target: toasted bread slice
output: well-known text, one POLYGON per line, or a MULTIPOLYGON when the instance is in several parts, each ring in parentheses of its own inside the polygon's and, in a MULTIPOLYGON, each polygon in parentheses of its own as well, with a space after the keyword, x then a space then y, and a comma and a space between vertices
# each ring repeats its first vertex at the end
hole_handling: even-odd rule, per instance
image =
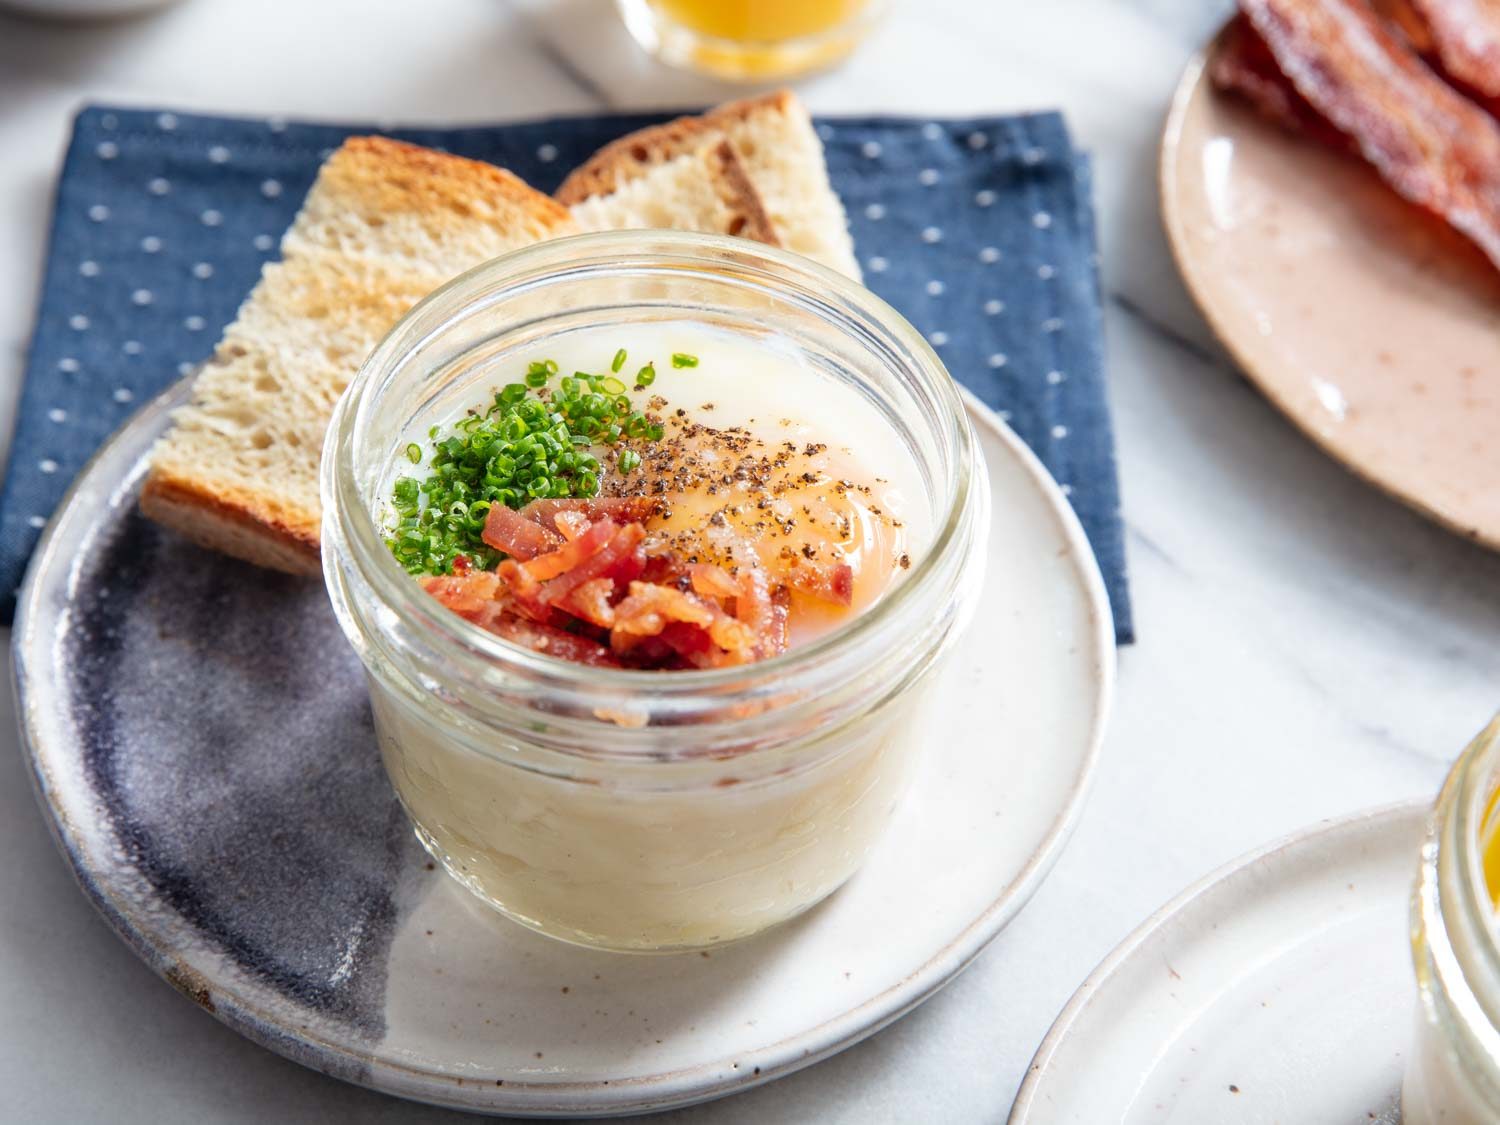
POLYGON ((317 477, 323 436, 336 401, 370 351, 409 308, 438 285, 497 254, 544 238, 578 231, 567 210, 499 168, 379 138, 352 138, 328 159, 282 246, 283 261, 270 263, 194 384, 191 402, 174 414, 172 427, 154 449, 140 504, 146 515, 209 547, 260 565, 299 574, 318 569, 321 510, 317 477))
POLYGON ((638 178, 624 183, 613 193, 586 199, 570 208, 575 219, 584 230, 671 229, 740 236, 771 245, 781 244, 762 201, 740 159, 727 141, 722 140, 652 167, 638 178))
POLYGON ((822 147, 807 111, 793 93, 784 91, 726 104, 700 117, 686 117, 632 133, 602 148, 565 180, 555 197, 570 208, 595 197, 613 195, 654 168, 697 150, 712 140, 726 140, 733 146, 761 199, 781 244, 858 280, 860 275, 842 204, 829 182, 822 147))

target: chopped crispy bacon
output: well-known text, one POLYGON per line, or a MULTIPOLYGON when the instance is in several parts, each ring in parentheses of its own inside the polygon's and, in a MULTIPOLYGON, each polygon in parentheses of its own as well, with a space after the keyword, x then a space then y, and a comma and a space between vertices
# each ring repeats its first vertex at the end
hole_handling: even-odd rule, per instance
POLYGON ((619 661, 609 648, 597 642, 566 631, 509 614, 501 614, 488 627, 492 632, 526 648, 575 663, 598 666, 619 666, 619 661))
POLYGON ((563 542, 560 536, 503 504, 494 504, 489 508, 481 538, 486 544, 521 561, 529 560, 554 549, 563 542))
POLYGON ((1363 0, 1241 0, 1241 7, 1294 86, 1333 125, 1348 136, 1389 185, 1408 200, 1439 215, 1472 240, 1500 267, 1500 123, 1445 83, 1424 64, 1407 41, 1379 19, 1363 0))
MULTIPOLYGON (((1495 0, 1410 0, 1426 27, 1431 49, 1449 76, 1457 82, 1487 98, 1500 98, 1500 3, 1495 0)), ((1425 53, 1430 46, 1419 41, 1416 46, 1425 53)))
POLYGON ((587 528, 591 522, 588 516, 577 510, 570 509, 557 512, 553 518, 553 522, 564 539, 570 541, 579 537, 587 528))
MULTIPOLYGON (((628 573, 628 566, 645 534, 644 527, 636 522, 619 528, 597 552, 542 584, 539 596, 541 601, 557 606, 577 587, 598 579, 607 580, 612 592, 617 572, 628 573)), ((609 520, 603 520, 597 525, 592 525, 584 535, 593 536, 597 526, 615 527, 609 520)), ((573 542, 582 543, 585 536, 581 536, 573 542)))
POLYGON ((499 577, 493 572, 478 570, 460 575, 425 577, 420 581, 426 591, 451 610, 470 620, 482 623, 481 619, 492 611, 501 585, 499 577))
POLYGON ((776 646, 772 632, 773 620, 771 592, 764 568, 758 566, 742 567, 739 576, 739 593, 736 600, 735 612, 738 619, 746 623, 762 641, 763 655, 770 655, 781 650, 785 645, 776 646))
POLYGON ((606 517, 619 522, 644 522, 660 508, 660 500, 650 497, 596 497, 592 498, 566 498, 533 500, 520 510, 521 515, 548 528, 555 526, 556 517, 563 512, 579 512, 592 522, 606 517))
POLYGON ((616 652, 629 651, 640 638, 662 636, 681 653, 682 649, 678 642, 664 632, 671 623, 680 623, 701 630, 723 654, 725 662, 740 663, 754 659, 755 638, 748 626, 692 594, 675 588, 636 581, 630 584, 628 596, 615 607, 616 617, 611 639, 616 652))
POLYGON ((786 584, 796 591, 833 604, 848 606, 852 603, 853 571, 848 563, 820 564, 801 561, 790 567, 785 574, 786 584))
POLYGON ((1329 147, 1342 150, 1353 150, 1348 138, 1330 125, 1281 73, 1274 57, 1243 15, 1238 15, 1227 26, 1217 43, 1208 65, 1209 76, 1216 88, 1238 94, 1251 104, 1261 115, 1290 132, 1301 133, 1329 147))
POLYGON ((729 599, 734 599, 740 596, 741 590, 739 582, 720 566, 704 563, 696 563, 688 566, 688 572, 694 592, 702 596, 729 599))
POLYGON ((556 607, 591 624, 607 629, 614 625, 616 616, 612 601, 615 591, 614 580, 600 577, 579 583, 555 603, 556 607))
POLYGON ((845 564, 829 565, 797 560, 784 575, 773 576, 746 542, 752 562, 722 565, 687 562, 661 539, 649 537, 642 522, 618 523, 608 515, 587 516, 578 506, 541 512, 563 532, 549 540, 551 548, 522 559, 515 553, 536 546, 525 529, 516 531, 517 520, 546 536, 547 528, 517 512, 496 518, 496 545, 509 553, 492 573, 463 565, 451 576, 422 579, 423 587, 446 606, 484 628, 528 648, 576 662, 650 668, 719 667, 769 658, 787 649, 789 585, 823 600, 848 605, 852 594, 852 570, 845 564))
POLYGON ((615 535, 619 529, 613 521, 607 518, 603 518, 593 523, 576 538, 545 554, 539 555, 523 563, 521 567, 529 578, 537 582, 544 582, 575 568, 602 549, 615 535))

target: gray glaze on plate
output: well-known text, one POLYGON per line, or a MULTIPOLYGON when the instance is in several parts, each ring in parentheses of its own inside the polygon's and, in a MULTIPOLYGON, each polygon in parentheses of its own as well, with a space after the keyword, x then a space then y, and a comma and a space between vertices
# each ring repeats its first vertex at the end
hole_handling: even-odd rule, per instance
POLYGON ((1098 750, 1112 687, 1114 650, 1108 608, 1096 566, 1066 502, 1028 450, 980 407, 971 407, 995 494, 989 575, 975 630, 956 654, 931 746, 885 840, 849 886, 789 926, 709 956, 635 957, 589 952, 534 935, 488 911, 428 865, 397 806, 376 753, 361 669, 337 628, 320 584, 268 573, 200 550, 142 520, 134 503, 146 453, 182 388, 148 406, 93 461, 43 539, 22 597, 14 642, 23 731, 43 807, 84 889, 125 940, 180 990, 240 1032, 306 1065, 397 1095, 482 1111, 544 1115, 630 1113, 701 1101, 787 1074, 870 1034, 932 993, 974 957, 1033 893, 1074 824, 1098 750))

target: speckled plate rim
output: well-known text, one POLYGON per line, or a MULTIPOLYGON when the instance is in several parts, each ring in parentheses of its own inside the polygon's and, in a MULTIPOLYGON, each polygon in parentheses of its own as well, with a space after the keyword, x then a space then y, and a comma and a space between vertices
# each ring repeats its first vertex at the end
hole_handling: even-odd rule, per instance
POLYGON ((125 943, 169 984, 246 1038, 302 1065, 383 1093, 438 1106, 514 1116, 628 1116, 705 1102, 769 1082, 827 1058, 888 1026, 936 992, 970 964, 1032 897, 1076 827, 1096 768, 1113 702, 1117 656, 1112 613, 1097 561, 1071 505, 1040 460, 1003 421, 966 390, 960 388, 972 422, 998 440, 1045 502, 1067 548, 1065 562, 1085 609, 1095 693, 1093 717, 1078 770, 1054 820, 1029 860, 994 902, 906 979, 834 1018, 743 1057, 734 1077, 722 1078, 713 1063, 621 1082, 507 1082, 502 1097, 490 1090, 480 1106, 448 1074, 406 1066, 303 1029, 288 1029, 251 996, 204 979, 155 943, 127 905, 94 879, 85 844, 54 796, 48 765, 47 735, 33 685, 32 667, 45 668, 46 640, 35 635, 46 577, 58 567, 66 574, 73 561, 59 555, 60 531, 92 495, 113 499, 137 486, 135 472, 103 488, 92 479, 119 446, 161 431, 170 410, 185 401, 191 375, 149 402, 108 440, 81 471, 42 534, 20 591, 13 635, 13 683, 22 738, 35 792, 51 833, 81 890, 125 943))
MULTIPOLYGON (((1429 797, 1380 805, 1343 816, 1326 819, 1284 835, 1213 870, 1155 911, 1104 958, 1082 983, 1059 1014, 1034 1055, 1008 1118, 1008 1125, 1029 1125, 1048 1084, 1069 1079, 1053 1069, 1054 1060, 1069 1037, 1090 1017, 1092 1007, 1111 986, 1119 973, 1165 928, 1189 914, 1217 892, 1225 881, 1248 870, 1272 868, 1315 838, 1332 836, 1382 823, 1395 823, 1424 817, 1433 805, 1429 797)), ((1411 869, 1415 879, 1417 855, 1413 850, 1411 869)))
POLYGON ((1210 270, 1202 269, 1194 258, 1176 182, 1182 156, 1182 136, 1188 111, 1197 98, 1215 96, 1206 77, 1207 62, 1228 29, 1227 24, 1192 58, 1183 73, 1171 99, 1159 147, 1157 171, 1162 220, 1172 258, 1191 297, 1218 342, 1259 392, 1307 438, 1361 481, 1457 535, 1493 550, 1500 550, 1500 527, 1485 529, 1464 523, 1424 497, 1419 489, 1411 488, 1348 453, 1335 436, 1318 428, 1313 418, 1301 412, 1264 372, 1252 349, 1245 345, 1230 326, 1224 310, 1230 302, 1221 296, 1210 270))

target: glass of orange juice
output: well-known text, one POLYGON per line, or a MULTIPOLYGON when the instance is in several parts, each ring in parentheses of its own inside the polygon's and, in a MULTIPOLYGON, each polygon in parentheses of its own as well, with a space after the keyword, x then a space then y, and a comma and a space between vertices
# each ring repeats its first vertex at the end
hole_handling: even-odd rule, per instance
POLYGON ((616 0, 628 29, 643 47, 667 63, 725 79, 751 82, 783 79, 832 66, 848 55, 869 31, 888 5, 888 0, 616 0))

